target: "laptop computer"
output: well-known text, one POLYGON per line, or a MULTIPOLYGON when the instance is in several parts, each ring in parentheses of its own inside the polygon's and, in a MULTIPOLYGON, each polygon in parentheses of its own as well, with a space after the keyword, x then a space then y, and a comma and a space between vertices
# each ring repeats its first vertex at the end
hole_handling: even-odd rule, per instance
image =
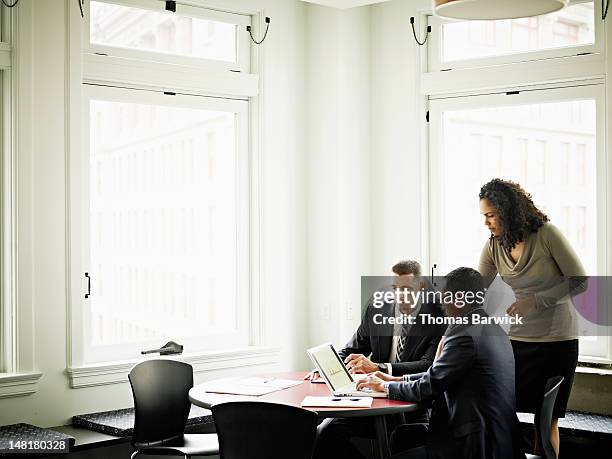
POLYGON ((386 392, 375 392, 369 389, 357 390, 356 385, 356 380, 346 367, 344 363, 331 343, 327 343, 307 350, 309 356, 319 371, 334 396, 341 397, 345 396, 356 397, 368 397, 387 398, 386 392))

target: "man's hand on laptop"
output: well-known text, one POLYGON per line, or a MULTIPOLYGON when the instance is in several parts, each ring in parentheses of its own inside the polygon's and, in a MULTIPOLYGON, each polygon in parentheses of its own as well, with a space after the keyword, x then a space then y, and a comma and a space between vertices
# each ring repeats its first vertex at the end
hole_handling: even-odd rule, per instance
POLYGON ((385 386, 384 388, 385 381, 373 375, 368 375, 368 377, 362 380, 358 381, 356 386, 358 390, 370 389, 374 392, 385 392, 385 386))
POLYGON ((375 363, 374 363, 362 354, 350 354, 345 360, 346 368, 352 373, 363 373, 365 374, 374 372, 379 370, 379 366, 375 363))
POLYGON ((309 381, 315 380, 319 378, 319 374, 318 370, 314 370, 305 375, 303 379, 306 380, 311 380, 309 381))

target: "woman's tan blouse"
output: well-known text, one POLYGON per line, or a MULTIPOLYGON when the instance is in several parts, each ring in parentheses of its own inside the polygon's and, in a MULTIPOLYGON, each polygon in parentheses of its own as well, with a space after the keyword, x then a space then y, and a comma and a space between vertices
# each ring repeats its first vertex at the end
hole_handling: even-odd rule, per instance
POLYGON ((522 325, 512 325, 509 332, 510 338, 523 341, 557 341, 575 339, 577 334, 576 314, 571 297, 586 290, 586 276, 584 268, 570 244, 558 229, 550 223, 545 223, 537 232, 529 234, 526 238, 522 254, 516 264, 498 241, 493 238, 489 239, 483 249, 479 264, 479 272, 490 283, 497 274, 512 288, 517 299, 534 295, 536 300, 536 308, 525 316, 522 325))

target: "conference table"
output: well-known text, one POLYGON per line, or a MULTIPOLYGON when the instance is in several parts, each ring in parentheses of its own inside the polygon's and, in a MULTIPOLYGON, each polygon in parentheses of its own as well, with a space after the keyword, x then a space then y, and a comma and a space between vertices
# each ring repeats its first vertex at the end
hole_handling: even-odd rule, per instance
MULTIPOLYGON (((384 459, 390 457, 387 432, 384 416, 392 414, 420 411, 425 410, 427 406, 415 403, 392 400, 385 398, 374 398, 372 405, 366 408, 348 407, 313 407, 306 408, 316 413, 320 419, 328 418, 373 417, 376 433, 376 453, 377 459, 384 459)), ((306 396, 330 397, 331 393, 326 384, 311 382, 307 380, 298 385, 259 396, 236 395, 207 392, 205 387, 210 381, 203 384, 194 386, 189 392, 189 399, 195 405, 209 409, 216 404, 233 401, 258 401, 276 403, 299 407, 306 396)), ((298 380, 302 380, 308 372, 287 372, 274 374, 256 375, 259 377, 298 380)))

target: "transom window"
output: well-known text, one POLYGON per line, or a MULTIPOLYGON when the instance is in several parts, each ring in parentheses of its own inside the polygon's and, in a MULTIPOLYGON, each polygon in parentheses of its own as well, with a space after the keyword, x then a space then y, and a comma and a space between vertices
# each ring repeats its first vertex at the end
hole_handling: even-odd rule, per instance
POLYGON ((85 42, 89 44, 89 52, 108 55, 151 60, 188 65, 204 65, 218 68, 245 71, 249 71, 249 43, 246 28, 251 22, 250 16, 235 14, 176 3, 176 11, 165 11, 165 2, 146 0, 92 0, 89 4, 89 20, 87 24, 85 42))
POLYGON ((534 17, 507 20, 487 21, 462 21, 448 22, 431 16, 430 21, 434 28, 431 45, 429 49, 430 71, 448 68, 456 68, 503 63, 599 52, 599 44, 603 39, 602 31, 595 20, 596 9, 593 0, 584 2, 574 2, 558 12, 534 17))

